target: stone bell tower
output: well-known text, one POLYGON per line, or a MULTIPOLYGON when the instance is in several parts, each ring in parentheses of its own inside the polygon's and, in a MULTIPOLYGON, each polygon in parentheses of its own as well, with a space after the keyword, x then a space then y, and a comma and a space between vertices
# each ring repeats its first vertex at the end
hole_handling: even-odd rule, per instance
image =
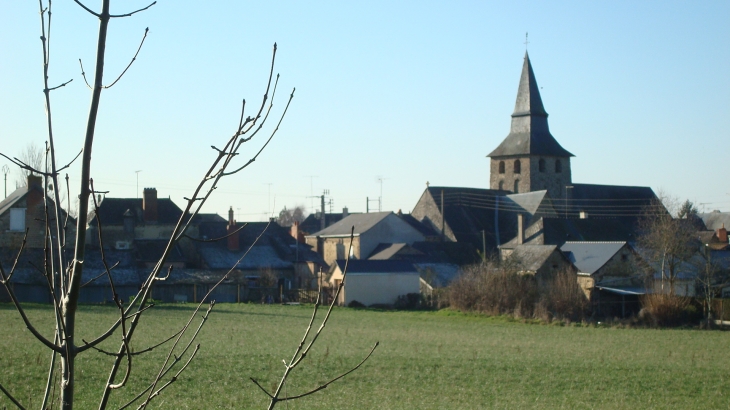
POLYGON ((495 150, 488 155, 490 159, 490 188, 520 193, 543 190, 547 190, 551 198, 556 199, 565 197, 566 186, 572 185, 570 159, 573 155, 560 145, 550 133, 547 119, 548 115, 544 108, 528 54, 526 51, 514 111, 512 115, 510 133, 495 150))

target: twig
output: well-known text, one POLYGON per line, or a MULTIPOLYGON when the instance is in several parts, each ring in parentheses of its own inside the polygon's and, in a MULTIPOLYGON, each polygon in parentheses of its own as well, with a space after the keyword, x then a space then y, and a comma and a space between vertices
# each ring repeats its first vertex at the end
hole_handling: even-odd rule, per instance
POLYGON ((115 18, 128 17, 140 12, 144 11, 148 9, 156 4, 156 0, 154 2, 145 7, 129 13, 118 15, 110 15, 111 18, 115 18))
MULTIPOLYGON (((146 28, 143 37, 139 46, 134 56, 128 65, 114 82, 107 86, 102 87, 108 89, 115 85, 122 77, 136 60, 137 57, 143 45, 149 30, 149 28, 146 28)), ((148 8, 155 4, 154 3, 147 7, 148 8)), ((122 17, 120 16, 111 16, 114 17, 122 17)), ((135 13, 131 13, 130 15, 135 13)), ((137 10, 140 11, 142 10, 137 10)))
POLYGON ((0 391, 2 391, 19 409, 24 410, 25 410, 25 407, 20 404, 8 390, 4 388, 2 384, 0 384, 0 391))

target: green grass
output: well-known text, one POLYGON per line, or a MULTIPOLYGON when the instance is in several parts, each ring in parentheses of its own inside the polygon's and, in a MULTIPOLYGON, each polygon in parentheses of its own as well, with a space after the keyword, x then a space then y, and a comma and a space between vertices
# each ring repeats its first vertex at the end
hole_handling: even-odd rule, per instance
MULTIPOLYGON (((725 408, 730 405, 730 385, 727 375, 730 370, 730 333, 717 331, 630 329, 538 325, 450 312, 390 312, 337 308, 312 354, 293 373, 287 388, 289 395, 304 391, 357 364, 376 340, 382 343, 370 360, 356 372, 315 395, 289 404, 290 409, 304 409, 585 408, 725 408)), ((150 407, 169 409, 225 409, 266 408, 267 398, 248 379, 252 376, 271 389, 283 371, 282 359, 288 359, 300 339, 312 310, 307 306, 217 305, 199 338, 201 350, 189 369, 150 407)), ((11 305, 0 305, 0 382, 26 403, 37 409, 49 355, 24 327, 11 305)), ((95 408, 109 368, 109 357, 91 351, 81 356, 77 366, 77 409, 95 408)), ((133 348, 138 350, 173 333, 193 310, 191 305, 166 305, 150 310, 133 348)), ((134 361, 132 377, 133 383, 113 395, 115 409, 157 373, 165 349, 159 349, 134 361)), ((106 328, 116 315, 113 307, 83 306, 79 319, 85 340, 106 328)), ((28 313, 48 335, 52 327, 48 306, 29 306, 28 313)), ((13 406, 5 397, 0 398, 0 408, 13 406)), ((104 343, 109 350, 116 348, 118 341, 104 343)), ((276 408, 287 409, 286 402, 276 408)))

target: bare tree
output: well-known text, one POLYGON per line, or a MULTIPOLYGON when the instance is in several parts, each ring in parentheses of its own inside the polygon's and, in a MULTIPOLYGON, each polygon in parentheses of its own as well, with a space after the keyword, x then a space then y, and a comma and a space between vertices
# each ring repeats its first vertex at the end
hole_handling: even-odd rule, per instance
POLYGON ((664 196, 663 200, 654 201, 650 206, 646 208, 639 222, 641 233, 637 241, 639 247, 650 264, 649 271, 659 270, 661 277, 661 292, 673 295, 675 291, 675 283, 681 267, 695 254, 698 248, 697 237, 697 231, 693 223, 688 219, 675 218, 669 211, 676 209, 676 201, 671 198, 664 196))
MULTIPOLYGON (((78 0, 73 0, 99 22, 96 60, 94 65, 92 83, 88 81, 81 64, 82 76, 92 93, 83 146, 78 156, 62 166, 57 162, 52 117, 51 93, 72 81, 53 86, 49 84, 49 44, 51 21, 51 2, 45 5, 39 0, 43 57, 43 75, 48 139, 41 165, 2 155, 19 167, 42 176, 46 187, 50 187, 54 198, 59 198, 59 176, 79 157, 81 173, 75 238, 67 237, 68 219, 49 217, 61 214, 59 200, 52 201, 44 194, 45 232, 45 258, 40 269, 52 298, 55 328, 50 339, 31 322, 11 285, 11 281, 25 246, 25 238, 13 265, 7 270, 0 264, 0 282, 10 297, 26 327, 35 338, 52 352, 41 409, 55 406, 51 397, 52 385, 56 379, 60 393, 58 407, 67 410, 74 408, 76 386, 75 367, 77 356, 92 351, 102 352, 114 358, 107 381, 103 384, 99 408, 106 408, 111 394, 126 386, 133 372, 138 355, 166 344, 168 351, 151 383, 123 407, 134 404, 143 409, 179 378, 194 359, 200 346, 195 341, 215 304, 209 298, 215 288, 236 271, 233 266, 202 299, 192 314, 176 333, 154 346, 132 352, 130 345, 140 322, 154 306, 149 300, 155 283, 169 277, 172 267, 163 272, 166 259, 218 185, 221 179, 235 175, 253 163, 274 137, 294 95, 292 90, 278 121, 259 146, 254 148, 249 160, 237 164, 243 146, 259 134, 271 113, 279 76, 273 77, 276 48, 275 44, 268 78, 261 104, 252 115, 246 116, 246 103, 244 99, 238 125, 229 137, 222 140, 219 146, 212 145, 213 153, 209 167, 195 186, 159 260, 143 282, 139 291, 127 305, 116 292, 113 271, 116 265, 106 259, 103 243, 103 226, 96 212, 101 258, 104 269, 93 281, 101 278, 109 283, 113 300, 118 310, 118 317, 103 333, 88 341, 77 339, 77 314, 84 267, 89 209, 97 210, 96 194, 103 192, 93 186, 91 156, 102 91, 117 84, 137 58, 148 32, 144 32, 140 45, 130 62, 110 84, 104 85, 106 45, 110 21, 135 15, 152 7, 154 2, 138 10, 116 15, 110 14, 110 0, 102 0, 101 11, 92 10, 78 0), (116 352, 102 351, 98 346, 113 336, 121 341, 116 352), (201 319, 196 319, 198 313, 207 304, 207 309, 201 319), (60 370, 54 366, 58 359, 60 370)), ((300 362, 323 328, 332 308, 308 346, 295 362, 288 363, 282 383, 293 368, 300 362)), ((0 390, 19 408, 24 408, 19 399, 0 384, 0 390)), ((278 390, 272 397, 271 409, 280 400, 278 390)))
POLYGON ((288 227, 294 224, 294 222, 300 222, 304 221, 306 209, 303 205, 298 205, 292 209, 288 209, 285 207, 281 210, 278 216, 277 221, 278 224, 284 227, 288 227))
POLYGON ((27 165, 27 167, 17 167, 16 187, 25 186, 28 180, 28 176, 38 174, 34 171, 43 169, 44 155, 44 150, 35 143, 33 142, 29 142, 15 159, 21 163, 27 165))

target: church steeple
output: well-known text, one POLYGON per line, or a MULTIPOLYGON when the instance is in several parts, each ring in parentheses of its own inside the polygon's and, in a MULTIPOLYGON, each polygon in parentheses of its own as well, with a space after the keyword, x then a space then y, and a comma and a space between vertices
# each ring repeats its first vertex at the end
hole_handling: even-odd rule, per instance
POLYGON ((551 134, 548 125, 548 116, 542 101, 529 56, 526 51, 518 89, 514 112, 511 116, 511 126, 509 134, 494 151, 490 152, 490 188, 518 193, 545 190, 555 199, 564 197, 565 186, 570 185, 572 180, 570 166, 570 159, 573 155, 562 147, 551 134))
POLYGON ((512 118, 510 133, 504 141, 493 151, 487 156, 493 157, 524 155, 543 155, 559 157, 572 157, 573 155, 562 147, 550 133, 547 119, 548 115, 543 104, 528 53, 526 51, 515 106, 512 118))

